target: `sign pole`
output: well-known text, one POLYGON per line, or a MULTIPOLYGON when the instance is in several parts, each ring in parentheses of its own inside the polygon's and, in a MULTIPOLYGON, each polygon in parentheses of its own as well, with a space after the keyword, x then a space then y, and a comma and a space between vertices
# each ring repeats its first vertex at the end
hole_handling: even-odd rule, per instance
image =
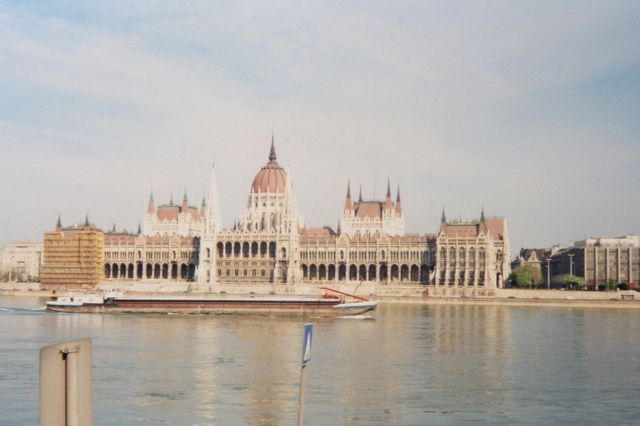
POLYGON ((305 383, 306 374, 306 370, 305 366, 302 366, 301 369, 300 383, 299 394, 299 404, 298 417, 297 426, 303 426, 304 408, 305 383))
POLYGON ((309 323, 304 325, 304 334, 303 345, 300 380, 299 397, 299 405, 297 426, 303 426, 304 408, 304 396, 306 373, 306 367, 309 363, 311 358, 311 348, 313 328, 313 324, 309 323))

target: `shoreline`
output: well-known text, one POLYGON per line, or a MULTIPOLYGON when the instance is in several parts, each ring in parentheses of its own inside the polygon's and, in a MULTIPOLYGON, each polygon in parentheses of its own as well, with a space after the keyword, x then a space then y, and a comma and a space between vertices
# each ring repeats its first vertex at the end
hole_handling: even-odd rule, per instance
MULTIPOLYGON (((429 297, 411 296, 376 296, 372 297, 382 305, 407 304, 431 306, 436 305, 442 305, 461 306, 465 305, 486 306, 544 307, 565 307, 635 309, 640 309, 640 300, 602 299, 589 299, 573 298, 569 299, 563 298, 551 299, 547 298, 479 297, 459 297, 433 296, 429 297)), ((48 290, 0 289, 0 296, 19 297, 34 297, 47 298, 79 293, 77 291, 64 290, 55 292, 48 290)))
POLYGON ((410 304, 430 306, 437 305, 464 306, 462 305, 489 306, 539 307, 557 307, 604 308, 640 309, 640 301, 612 300, 574 299, 527 299, 491 298, 467 298, 437 297, 423 298, 401 297, 389 297, 375 298, 381 304, 410 304))

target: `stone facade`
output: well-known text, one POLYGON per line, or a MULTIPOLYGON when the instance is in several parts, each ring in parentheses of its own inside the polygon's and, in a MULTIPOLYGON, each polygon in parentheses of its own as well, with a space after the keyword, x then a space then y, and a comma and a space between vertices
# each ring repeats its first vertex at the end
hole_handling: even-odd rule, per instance
POLYGON ((26 240, 24 241, 16 241, 9 244, 0 251, 0 270, 7 280, 12 281, 29 281, 39 279, 42 261, 43 244, 26 240))
POLYGON ((198 262, 198 238, 178 235, 166 236, 150 236, 111 232, 104 234, 104 277, 108 280, 159 280, 194 281, 196 274, 196 266, 198 262))
POLYGON ((483 210, 479 220, 467 222, 447 222, 443 211, 440 230, 437 236, 435 252, 437 257, 433 284, 460 287, 479 287, 499 288, 510 273, 510 251, 506 218, 485 218, 483 210))

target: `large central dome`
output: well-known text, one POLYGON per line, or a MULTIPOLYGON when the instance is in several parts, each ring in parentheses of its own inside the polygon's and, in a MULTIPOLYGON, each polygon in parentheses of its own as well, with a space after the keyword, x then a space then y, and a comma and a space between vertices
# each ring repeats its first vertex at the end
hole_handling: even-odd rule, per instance
POLYGON ((269 156, 269 161, 256 175, 252 184, 252 192, 269 193, 282 193, 285 191, 286 177, 286 171, 276 163, 276 154, 273 137, 269 156))

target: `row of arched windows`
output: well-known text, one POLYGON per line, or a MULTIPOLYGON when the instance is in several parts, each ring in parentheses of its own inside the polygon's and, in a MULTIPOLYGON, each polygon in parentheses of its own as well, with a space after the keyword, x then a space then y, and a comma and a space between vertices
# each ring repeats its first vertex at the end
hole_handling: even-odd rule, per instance
MULTIPOLYGON (((254 258, 258 257, 262 258, 266 257, 275 258, 277 251, 275 242, 258 242, 254 241, 250 243, 246 241, 244 242, 225 242, 217 242, 217 254, 219 258, 254 258)), ((282 258, 286 258, 286 248, 282 247, 280 254, 282 258)))
POLYGON ((333 281, 337 279, 339 281, 409 281, 419 283, 428 283, 429 279, 430 269, 427 265, 421 265, 395 264, 389 265, 383 264, 379 266, 372 264, 349 265, 341 264, 337 266, 333 264, 301 264, 303 279, 311 281, 333 281))
POLYGON ((139 262, 135 265, 132 263, 106 263, 104 266, 104 273, 105 279, 155 279, 184 280, 191 281, 195 279, 195 275, 196 267, 194 263, 183 263, 179 264, 174 262, 170 264, 166 263, 145 263, 139 262))

